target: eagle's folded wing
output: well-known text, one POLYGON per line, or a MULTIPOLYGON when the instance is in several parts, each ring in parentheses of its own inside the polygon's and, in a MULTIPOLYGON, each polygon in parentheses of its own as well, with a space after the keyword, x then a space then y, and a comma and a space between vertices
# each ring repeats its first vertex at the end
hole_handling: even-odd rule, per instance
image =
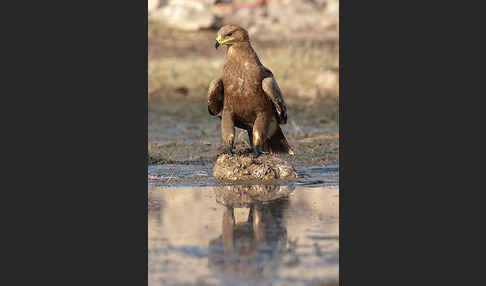
POLYGON ((222 111, 224 102, 224 91, 222 79, 218 78, 210 82, 208 93, 208 110, 211 115, 216 116, 222 111))
POLYGON ((262 84, 262 88, 265 93, 273 103, 276 112, 278 117, 278 124, 287 124, 287 109, 284 101, 279 87, 276 81, 272 75, 271 77, 267 77, 263 79, 262 84))

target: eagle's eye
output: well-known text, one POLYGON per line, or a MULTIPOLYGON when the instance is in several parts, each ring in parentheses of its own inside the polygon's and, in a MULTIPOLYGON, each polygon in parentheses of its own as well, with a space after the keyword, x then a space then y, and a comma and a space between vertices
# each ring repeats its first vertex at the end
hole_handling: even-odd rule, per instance
POLYGON ((228 33, 227 35, 228 37, 232 35, 232 31, 231 33, 228 33))

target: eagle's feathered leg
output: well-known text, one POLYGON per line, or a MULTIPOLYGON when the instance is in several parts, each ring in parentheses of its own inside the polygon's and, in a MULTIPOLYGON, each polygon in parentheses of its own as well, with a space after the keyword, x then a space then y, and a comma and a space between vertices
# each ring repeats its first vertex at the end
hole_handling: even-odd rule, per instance
POLYGON ((253 151, 254 148, 253 141, 252 129, 248 128, 250 129, 246 129, 247 133, 248 133, 249 141, 250 146, 252 151, 253 151))
POLYGON ((253 147, 253 153, 256 158, 261 154, 265 147, 264 145, 268 137, 270 137, 275 132, 277 125, 276 119, 263 113, 258 115, 253 125, 252 135, 253 147))
POLYGON ((226 111, 227 110, 223 110, 221 124, 222 132, 222 136, 223 142, 225 146, 225 153, 228 154, 233 154, 232 149, 233 151, 234 140, 235 134, 234 123, 233 118, 231 113, 226 111))

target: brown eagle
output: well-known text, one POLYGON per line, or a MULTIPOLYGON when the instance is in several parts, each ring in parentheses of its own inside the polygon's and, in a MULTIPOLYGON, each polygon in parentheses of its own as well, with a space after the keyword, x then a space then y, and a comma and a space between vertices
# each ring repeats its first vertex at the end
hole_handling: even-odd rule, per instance
POLYGON ((214 116, 220 115, 223 142, 226 148, 225 153, 232 154, 235 134, 235 127, 245 129, 248 133, 250 143, 254 156, 258 157, 262 152, 283 153, 294 154, 278 124, 287 124, 287 109, 279 87, 271 71, 262 65, 249 40, 248 32, 239 26, 227 25, 218 30, 215 48, 221 45, 227 45, 226 57, 222 76, 212 81, 209 86, 208 95, 208 112, 214 116))

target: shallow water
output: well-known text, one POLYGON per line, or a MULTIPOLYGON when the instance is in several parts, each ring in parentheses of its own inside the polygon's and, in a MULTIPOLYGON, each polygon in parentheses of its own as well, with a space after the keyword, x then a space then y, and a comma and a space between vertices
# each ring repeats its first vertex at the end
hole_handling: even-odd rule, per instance
MULTIPOLYGON (((250 185, 191 187, 174 187, 158 186, 153 182, 149 186, 148 255, 149 285, 337 285, 338 278, 339 242, 339 190, 337 185, 313 187, 308 187, 298 183, 284 186, 266 185, 250 185)), ((312 172, 307 169, 304 173, 312 177, 312 172)), ((323 175, 323 171, 315 169, 315 173, 323 175)))
MULTIPOLYGON (((148 182, 149 186, 165 186, 170 187, 175 186, 179 187, 202 186, 214 186, 218 185, 213 176, 213 166, 209 164, 190 165, 180 164, 152 164, 148 166, 148 182)), ((328 187, 338 187, 339 183, 339 169, 337 165, 329 165, 324 167, 320 166, 295 166, 299 178, 293 182, 296 186, 328 187)))

